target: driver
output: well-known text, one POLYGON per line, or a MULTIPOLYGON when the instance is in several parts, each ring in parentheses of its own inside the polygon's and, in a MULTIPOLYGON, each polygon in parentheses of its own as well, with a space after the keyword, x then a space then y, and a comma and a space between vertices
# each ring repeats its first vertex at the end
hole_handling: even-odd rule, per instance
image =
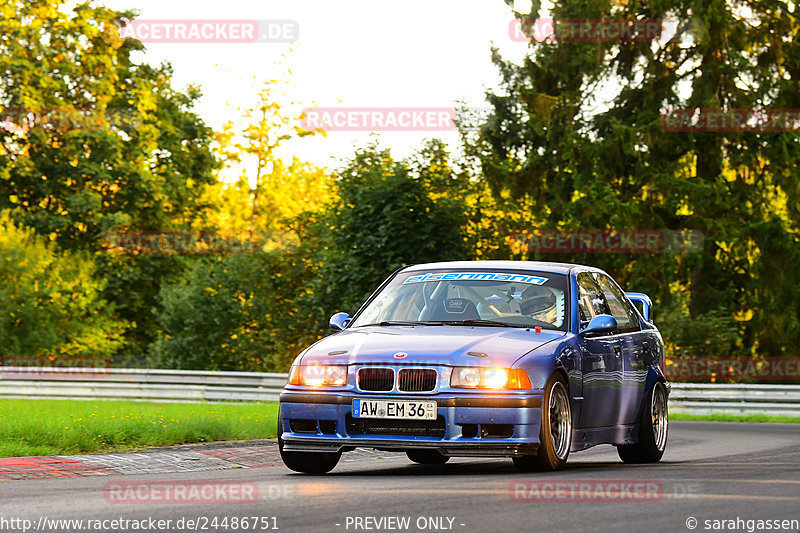
POLYGON ((556 324, 557 314, 556 298, 553 291, 549 288, 536 285, 532 285, 523 291, 520 298, 520 313, 534 319, 552 324, 556 324))

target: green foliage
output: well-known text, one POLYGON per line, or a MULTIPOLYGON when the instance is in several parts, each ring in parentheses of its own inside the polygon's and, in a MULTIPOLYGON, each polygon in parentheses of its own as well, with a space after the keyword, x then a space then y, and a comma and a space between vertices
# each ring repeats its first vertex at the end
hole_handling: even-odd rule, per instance
POLYGON ((324 300, 330 305, 353 313, 377 286, 397 268, 409 264, 471 258, 462 229, 466 222, 465 205, 458 195, 460 183, 443 172, 443 154, 431 145, 420 153, 414 162, 393 160, 389 152, 373 145, 357 151, 353 159, 335 175, 338 197, 330 215, 330 251, 323 255, 325 265, 324 300))
POLYGON ((94 453, 131 450, 146 447, 221 440, 268 438, 275 435, 277 408, 277 402, 231 405, 209 404, 178 404, 123 401, 20 400, 3 399, 0 403, 0 457, 94 453))
POLYGON ((675 358, 683 356, 700 357, 713 357, 722 354, 741 356, 747 355, 743 348, 744 341, 739 324, 723 307, 712 309, 693 317, 689 311, 689 294, 685 291, 674 291, 664 305, 656 310, 655 320, 663 335, 669 357, 675 358))
POLYGON ((218 257, 196 264, 184 281, 163 288, 159 324, 164 333, 153 346, 150 363, 171 368, 286 371, 293 358, 309 344, 328 332, 328 317, 342 308, 354 312, 380 283, 398 267, 412 263, 465 258, 469 252, 460 228, 466 221, 461 203, 451 199, 460 186, 443 164, 448 155, 433 145, 420 152, 414 162, 396 162, 387 151, 372 147, 362 150, 336 175, 337 199, 324 213, 306 212, 282 223, 292 228, 299 242, 271 251, 218 257))
MULTIPOLYGON (((668 315, 663 332, 693 346, 701 339, 693 324, 716 328, 725 341, 713 347, 718 355, 732 349, 772 356, 800 352, 800 269, 794 268, 800 258, 800 170, 796 164, 800 151, 796 131, 752 131, 674 132, 662 126, 661 114, 675 108, 734 109, 763 108, 793 109, 800 103, 797 39, 783 37, 797 34, 797 24, 786 1, 772 0, 752 7, 749 17, 740 17, 741 3, 724 0, 671 0, 655 2, 608 2, 560 0, 549 14, 555 19, 659 19, 677 24, 677 35, 662 42, 574 42, 530 43, 529 54, 520 65, 504 60, 495 49, 492 57, 503 79, 500 89, 486 95, 494 111, 477 132, 463 131, 468 159, 498 198, 505 193, 529 205, 531 229, 692 229, 706 236, 702 254, 597 254, 529 255, 534 259, 590 263, 611 271, 626 288, 647 292, 656 300, 656 310, 672 308, 673 286, 685 285, 689 300, 684 318, 668 315)), ((540 2, 533 2, 532 20, 540 16, 540 2)))
POLYGON ((0 213, 0 278, 3 282, 0 288, 0 356, 35 357, 49 356, 106 355, 113 352, 120 343, 125 324, 113 319, 107 304, 102 298, 103 283, 97 279, 93 262, 84 254, 60 251, 56 245, 37 235, 30 229, 17 227, 6 213, 0 213))
MULTIPOLYGON (((100 250, 105 232, 113 230, 170 230, 190 227, 202 206, 197 205, 203 188, 214 181, 215 160, 210 149, 212 133, 191 109, 200 95, 195 88, 182 93, 172 89, 170 66, 153 67, 133 62, 130 54, 143 49, 140 42, 120 37, 119 27, 134 18, 132 14, 79 3, 73 10, 62 0, 13 0, 0 7, 0 34, 14 37, 0 40, 0 106, 18 127, 0 130, 0 208, 10 208, 14 218, 47 237, 53 236, 62 249, 94 251, 100 250)), ((147 259, 99 257, 98 274, 110 278, 106 297, 117 305, 118 316, 133 323, 130 349, 147 342, 154 332, 150 311, 156 304, 160 283, 181 273, 183 262, 174 258, 152 257, 147 259)))
POLYGON ((285 79, 267 80, 253 105, 243 109, 243 121, 214 134, 193 111, 199 90, 175 91, 169 65, 154 67, 131 60, 143 44, 120 36, 119 30, 134 14, 60 0, 9 0, 0 6, 0 107, 17 127, 0 129, 0 208, 10 213, 1 220, 0 351, 10 354, 75 354, 124 351, 138 361, 149 352, 152 364, 182 368, 285 370, 294 354, 326 332, 327 316, 338 310, 353 312, 392 271, 406 264, 457 259, 533 259, 594 264, 609 271, 628 289, 646 292, 655 300, 656 318, 672 355, 800 354, 800 148, 796 131, 673 132, 664 128, 660 116, 666 109, 800 108, 798 26, 788 1, 770 0, 748 7, 748 18, 734 0, 662 0, 647 3, 586 0, 558 0, 546 15, 536 0, 528 16, 561 19, 660 19, 677 24, 677 35, 663 42, 534 42, 520 65, 491 52, 503 83, 486 97, 494 112, 475 129, 462 123, 465 157, 452 158, 441 141, 431 141, 407 161, 398 161, 376 144, 358 150, 335 175, 295 158, 290 164, 276 156, 287 142, 320 132, 303 131, 285 79), (706 239, 701 253, 537 255, 511 247, 510 234, 520 230, 636 229, 699 230, 706 239), (206 229, 260 235, 263 246, 253 254, 192 257, 177 255, 110 255, 101 250, 105 231, 176 231, 206 229), (235 184, 218 180, 222 167, 239 172, 235 184))
POLYGON ((166 287, 162 291, 163 310, 158 318, 165 335, 153 344, 151 364, 168 368, 259 371, 268 370, 286 370, 292 359, 306 344, 315 340, 322 326, 320 313, 303 302, 308 299, 313 276, 309 263, 287 249, 280 252, 262 252, 218 257, 209 262, 197 263, 189 272, 185 281, 166 287))

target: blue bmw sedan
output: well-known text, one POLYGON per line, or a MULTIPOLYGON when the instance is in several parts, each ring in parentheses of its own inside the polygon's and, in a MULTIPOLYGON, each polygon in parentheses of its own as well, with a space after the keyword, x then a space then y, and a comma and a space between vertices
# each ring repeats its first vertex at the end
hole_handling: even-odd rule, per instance
POLYGON ((453 456, 509 456, 520 471, 561 469, 571 453, 599 444, 614 444, 623 462, 659 462, 666 447, 668 424, 667 401, 669 386, 665 376, 664 343, 653 321, 652 303, 644 293, 625 293, 605 271, 587 266, 544 262, 480 261, 420 264, 398 270, 383 283, 353 316, 339 312, 329 322, 337 332, 308 347, 294 361, 287 384, 281 395, 278 428, 280 453, 286 466, 301 473, 322 474, 334 469, 342 454, 358 447, 405 452, 413 463, 443 464, 453 456))

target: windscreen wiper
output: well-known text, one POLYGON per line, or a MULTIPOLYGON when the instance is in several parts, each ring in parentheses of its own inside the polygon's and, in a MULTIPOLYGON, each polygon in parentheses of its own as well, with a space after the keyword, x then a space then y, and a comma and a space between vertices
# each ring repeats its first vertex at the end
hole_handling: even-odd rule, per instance
POLYGON ((502 327, 528 328, 532 327, 528 325, 509 323, 499 321, 480 319, 467 319, 469 320, 457 321, 443 321, 442 323, 449 325, 456 325, 479 326, 502 327))
POLYGON ((378 326, 406 326, 429 325, 442 325, 445 323, 438 321, 434 322, 416 321, 383 321, 375 323, 367 324, 357 326, 357 327, 378 326))

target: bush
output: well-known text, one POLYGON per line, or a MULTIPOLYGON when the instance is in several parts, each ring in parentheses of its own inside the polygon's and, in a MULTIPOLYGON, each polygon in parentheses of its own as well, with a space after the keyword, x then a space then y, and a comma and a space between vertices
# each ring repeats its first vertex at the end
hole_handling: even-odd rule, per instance
POLYGON ((328 318, 309 303, 313 270, 298 254, 285 250, 281 252, 265 252, 217 257, 208 262, 197 262, 183 282, 165 287, 161 293, 163 310, 158 318, 163 333, 151 348, 151 363, 159 367, 190 369, 259 371, 287 371, 292 359, 307 344, 316 340, 325 327, 328 318))
POLYGON ((33 230, 17 226, 6 211, 0 214, 0 288, 0 344, 3 356, 32 357, 48 356, 107 355, 119 346, 126 324, 113 319, 108 305, 100 296, 105 282, 96 278, 93 262, 85 255, 62 251, 53 243, 35 234, 33 230))
POLYGON ((441 261, 471 259, 462 229, 466 225, 465 205, 458 195, 434 197, 433 185, 441 185, 425 179, 426 171, 435 164, 433 160, 423 164, 422 170, 412 171, 409 162, 394 161, 388 151, 373 146, 357 152, 354 158, 337 176, 338 198, 328 218, 331 222, 329 238, 333 245, 330 253, 325 254, 325 289, 328 305, 353 313, 382 281, 397 268, 410 264, 441 261))

